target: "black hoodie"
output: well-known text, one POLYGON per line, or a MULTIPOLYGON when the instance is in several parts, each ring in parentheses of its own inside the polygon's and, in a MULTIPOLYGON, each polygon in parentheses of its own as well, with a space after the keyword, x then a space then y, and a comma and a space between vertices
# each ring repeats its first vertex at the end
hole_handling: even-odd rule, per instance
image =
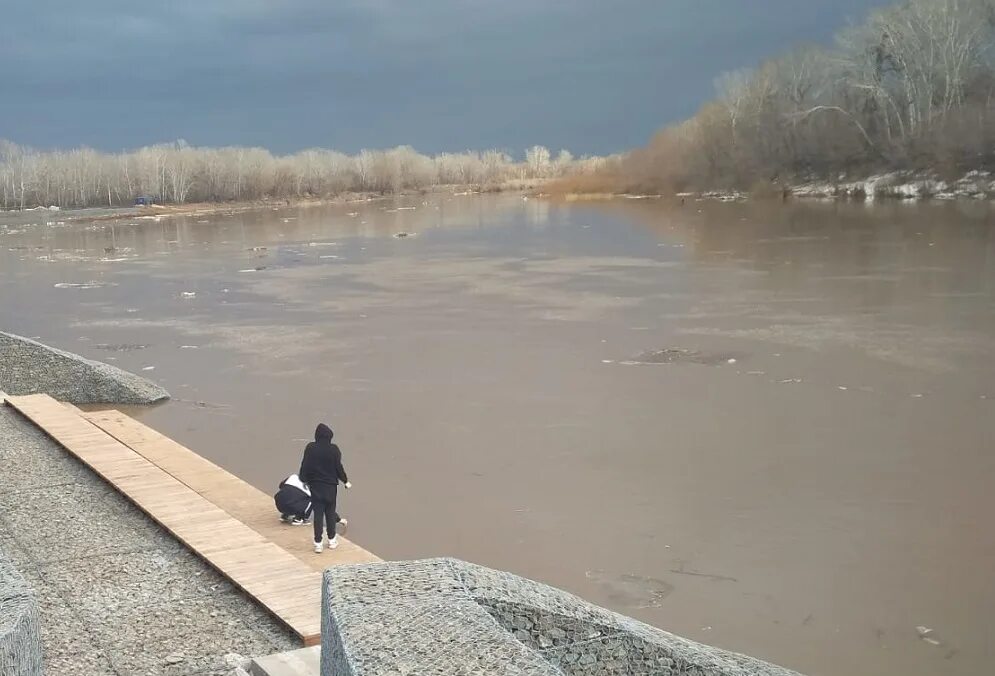
POLYGON ((341 452, 337 445, 332 443, 333 433, 329 427, 322 423, 317 426, 315 433, 315 441, 308 443, 305 449, 299 474, 299 478, 311 489, 313 499, 319 501, 334 500, 335 489, 340 481, 344 483, 348 482, 348 478, 342 464, 341 452))

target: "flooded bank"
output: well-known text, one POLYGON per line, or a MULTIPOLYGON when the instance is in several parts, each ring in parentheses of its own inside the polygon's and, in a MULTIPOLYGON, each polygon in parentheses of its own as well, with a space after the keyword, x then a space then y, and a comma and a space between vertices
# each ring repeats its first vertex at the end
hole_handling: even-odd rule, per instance
POLYGON ((817 674, 984 674, 995 655, 995 531, 990 524, 995 494, 995 228, 988 204, 659 204, 649 200, 561 204, 509 196, 431 196, 388 202, 133 222, 0 227, 0 328, 125 368, 163 384, 176 400, 135 415, 267 491, 296 467, 305 441, 319 418, 335 427, 355 489, 342 497, 351 537, 387 559, 451 555, 542 580, 679 634, 817 674))

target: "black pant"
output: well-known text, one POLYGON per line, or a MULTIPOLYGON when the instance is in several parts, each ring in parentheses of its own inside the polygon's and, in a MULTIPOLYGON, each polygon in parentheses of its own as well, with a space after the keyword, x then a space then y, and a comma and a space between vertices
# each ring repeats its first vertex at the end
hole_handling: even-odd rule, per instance
POLYGON ((314 515, 313 526, 315 543, 320 542, 322 538, 323 528, 327 525, 328 540, 334 539, 336 532, 336 525, 339 519, 336 509, 337 486, 327 490, 323 490, 320 499, 312 494, 312 506, 314 515))

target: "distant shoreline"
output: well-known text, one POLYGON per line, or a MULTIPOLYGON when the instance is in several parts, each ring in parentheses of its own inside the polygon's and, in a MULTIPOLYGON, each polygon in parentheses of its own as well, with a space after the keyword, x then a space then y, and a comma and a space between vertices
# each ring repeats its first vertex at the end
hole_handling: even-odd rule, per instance
POLYGON ((273 209, 304 208, 380 201, 419 195, 444 194, 463 195, 497 193, 519 193, 533 195, 547 179, 520 180, 490 185, 451 185, 437 186, 423 190, 383 194, 379 193, 345 193, 335 196, 176 204, 170 203, 145 206, 125 206, 77 209, 66 209, 38 206, 22 210, 0 210, 0 225, 8 224, 30 226, 60 224, 66 221, 81 222, 113 221, 130 219, 157 220, 163 218, 203 216, 219 214, 231 214, 273 209), (37 215, 37 221, 27 222, 33 215, 37 215))

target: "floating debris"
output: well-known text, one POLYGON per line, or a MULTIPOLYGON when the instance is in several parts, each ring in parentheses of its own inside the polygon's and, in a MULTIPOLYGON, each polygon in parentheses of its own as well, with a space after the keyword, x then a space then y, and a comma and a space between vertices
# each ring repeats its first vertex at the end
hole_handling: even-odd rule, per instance
POLYGON ((127 352, 146 349, 150 346, 149 345, 143 344, 105 344, 101 343, 93 346, 97 349, 113 352, 127 352))
POLYGON ((928 627, 919 625, 916 629, 919 638, 925 642, 935 646, 940 646, 942 643, 933 636, 934 630, 928 627))
POLYGON ((415 236, 415 233, 411 233, 405 232, 402 231, 395 234, 394 235, 395 238, 404 238, 411 237, 415 236))
POLYGON ((151 371, 155 369, 155 366, 146 366, 141 369, 144 371, 151 371))
POLYGON ((182 345, 178 348, 181 349, 198 349, 198 346, 194 345, 182 345))
POLYGON ((603 570, 589 570, 584 573, 586 578, 602 586, 609 595, 617 602, 627 607, 643 609, 662 607, 664 600, 674 591, 674 585, 663 580, 626 573, 620 574, 610 573, 603 570))
POLYGON ((186 298, 192 298, 196 297, 196 292, 186 291, 182 292, 181 293, 181 297, 186 298))
POLYGON ((660 364, 689 363, 702 365, 717 366, 723 364, 737 364, 738 359, 727 354, 706 353, 694 350, 675 348, 667 348, 667 349, 645 352, 635 357, 630 363, 659 365, 660 364))

